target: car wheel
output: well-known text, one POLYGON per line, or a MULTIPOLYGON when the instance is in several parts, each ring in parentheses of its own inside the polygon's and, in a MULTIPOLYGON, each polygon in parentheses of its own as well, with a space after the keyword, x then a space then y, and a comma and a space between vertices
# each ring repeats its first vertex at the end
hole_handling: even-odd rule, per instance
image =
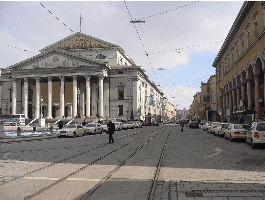
POLYGON ((73 136, 75 139, 76 135, 76 132, 73 132, 73 136))

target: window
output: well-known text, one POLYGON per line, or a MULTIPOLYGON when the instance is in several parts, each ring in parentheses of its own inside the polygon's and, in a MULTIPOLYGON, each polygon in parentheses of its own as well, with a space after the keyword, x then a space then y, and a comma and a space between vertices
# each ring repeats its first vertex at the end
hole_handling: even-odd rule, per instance
POLYGON ((250 31, 249 24, 246 30, 247 30, 247 44, 249 47, 250 43, 250 31))
POLYGON ((124 100, 124 86, 118 86, 118 100, 124 100))
POLYGON ((123 105, 118 105, 118 116, 123 116, 123 105))
POLYGON ((118 74, 123 74, 123 71, 118 71, 118 74))
POLYGON ((256 14, 254 18, 254 36, 257 37, 258 37, 258 15, 256 14))
POLYGON ((96 59, 105 59, 106 57, 106 56, 102 54, 98 54, 96 57, 96 59))
POLYGON ((244 51, 244 38, 242 33, 241 38, 241 53, 245 52, 244 51))

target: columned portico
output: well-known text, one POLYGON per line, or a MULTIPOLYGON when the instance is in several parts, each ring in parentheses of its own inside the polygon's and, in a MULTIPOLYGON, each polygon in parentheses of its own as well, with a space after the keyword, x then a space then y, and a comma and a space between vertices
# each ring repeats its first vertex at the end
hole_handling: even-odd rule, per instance
POLYGON ((73 76, 73 109, 72 116, 73 118, 77 116, 77 76, 73 76))
POLYGON ((90 105, 91 104, 90 100, 91 96, 90 98, 91 94, 90 96, 91 91, 90 86, 90 76, 87 76, 86 79, 86 117, 90 117, 91 116, 90 105))
POLYGON ((99 115, 100 117, 104 117, 103 100, 104 100, 103 95, 103 81, 104 77, 103 76, 99 76, 99 115))
POLYGON ((17 79, 13 80, 12 85, 12 114, 16 114, 17 106, 17 98, 16 89, 17 91, 16 84, 16 80, 17 79))
POLYGON ((65 106, 64 99, 64 95, 65 97, 64 93, 65 77, 61 76, 60 79, 60 83, 61 81, 60 86, 60 118, 64 118, 65 113, 64 112, 64 104, 65 106))
POLYGON ((28 117, 28 78, 24 78, 24 94, 23 92, 24 96, 24 113, 26 120, 28 117))
POLYGON ((51 119, 52 117, 52 77, 48 77, 48 110, 47 119, 51 119))
POLYGON ((36 77, 38 78, 35 78, 36 82, 36 93, 35 108, 35 114, 34 118, 37 119, 41 118, 40 117, 40 91, 41 93, 40 88, 40 78, 36 77))
POLYGON ((248 110, 252 110, 252 104, 251 89, 251 80, 249 79, 247 79, 247 99, 248 103, 247 106, 248 110))

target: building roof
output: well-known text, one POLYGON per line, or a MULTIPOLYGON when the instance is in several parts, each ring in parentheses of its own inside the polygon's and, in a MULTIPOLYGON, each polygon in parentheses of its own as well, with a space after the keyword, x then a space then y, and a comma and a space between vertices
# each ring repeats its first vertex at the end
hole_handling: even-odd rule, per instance
POLYGON ((227 49, 233 38, 237 32, 239 27, 241 26, 244 19, 245 19, 246 15, 250 10, 252 7, 256 2, 252 1, 247 1, 245 2, 244 2, 233 24, 219 52, 212 65, 215 67, 216 67, 218 60, 219 62, 221 58, 224 53, 227 49))

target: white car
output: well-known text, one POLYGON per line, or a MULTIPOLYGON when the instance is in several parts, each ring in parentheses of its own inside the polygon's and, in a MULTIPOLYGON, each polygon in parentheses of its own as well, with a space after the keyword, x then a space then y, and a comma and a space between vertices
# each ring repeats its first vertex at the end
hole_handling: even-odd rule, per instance
POLYGON ((103 133, 103 128, 102 128, 100 123, 87 123, 84 127, 85 129, 87 134, 94 134, 94 135, 98 133, 101 134, 103 133))
POLYGON ((202 125, 202 129, 203 131, 207 131, 208 130, 208 126, 210 126, 210 124, 211 123, 207 122, 206 123, 202 125))
POLYGON ((251 127, 247 134, 246 141, 247 143, 251 144, 251 145, 253 149, 258 145, 265 145, 265 122, 260 122, 258 123, 254 122, 251 127))
POLYGON ((107 132, 108 130, 108 126, 107 128, 108 121, 105 121, 101 122, 101 127, 102 127, 104 132, 107 132))
POLYGON ((112 123, 116 124, 115 125, 115 130, 122 130, 123 129, 122 124, 122 122, 118 122, 116 121, 112 123))
POLYGON ((213 133, 213 129, 217 127, 220 123, 218 122, 212 122, 208 127, 207 132, 209 133, 213 133))
POLYGON ((76 124, 70 124, 68 125, 67 125, 61 129, 59 129, 57 133, 58 135, 58 137, 63 137, 61 136, 69 137, 84 136, 86 133, 85 129, 80 125, 76 124))
POLYGON ((226 139, 230 139, 232 143, 235 139, 246 139, 247 135, 247 131, 242 124, 230 124, 228 128, 223 132, 225 132, 224 137, 226 139))
POLYGON ((124 122, 123 125, 125 129, 133 129, 134 128, 134 124, 129 122, 124 122))
POLYGON ((224 130, 229 127, 230 123, 220 123, 218 126, 213 129, 213 132, 215 136, 223 136, 224 134, 224 130))

